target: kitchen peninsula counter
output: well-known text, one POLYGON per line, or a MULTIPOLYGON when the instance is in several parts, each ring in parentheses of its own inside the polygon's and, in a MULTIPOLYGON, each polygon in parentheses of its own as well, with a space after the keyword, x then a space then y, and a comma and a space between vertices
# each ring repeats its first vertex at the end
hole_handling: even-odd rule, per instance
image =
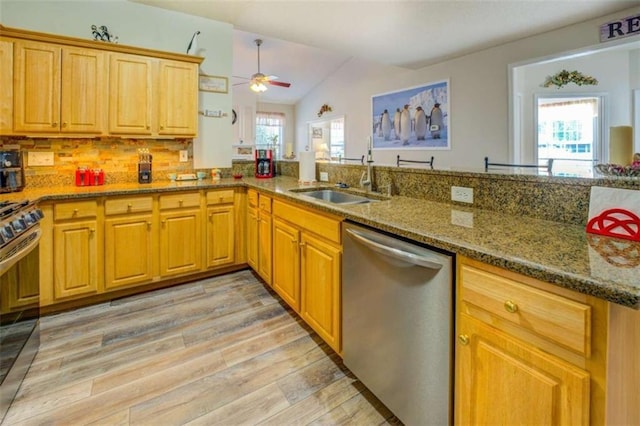
MULTIPOLYGON (((294 177, 278 177, 271 179, 244 178, 240 180, 231 179, 175 182, 155 182, 151 184, 126 183, 91 187, 78 187, 70 186, 26 189, 19 193, 3 194, 0 199, 63 200, 115 196, 139 193, 176 192, 180 191, 245 186, 341 216, 347 219, 444 250, 472 258, 566 288, 635 309, 640 311, 640 243, 587 234, 582 226, 555 222, 450 204, 398 196, 372 203, 351 205, 336 205, 317 200, 289 190, 301 188, 294 177)), ((328 183, 317 187, 331 187, 328 183)))

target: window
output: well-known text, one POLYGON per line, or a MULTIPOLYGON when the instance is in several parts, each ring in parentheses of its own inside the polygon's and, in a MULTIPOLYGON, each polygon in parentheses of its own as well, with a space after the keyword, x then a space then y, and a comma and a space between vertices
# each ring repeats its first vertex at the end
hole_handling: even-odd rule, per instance
POLYGON ((284 135, 285 119, 285 114, 273 112, 257 112, 256 117, 256 149, 274 149, 274 158, 280 158, 282 153, 282 147, 284 135))
POLYGON ((331 121, 330 153, 331 159, 335 160, 341 157, 344 157, 344 118, 339 118, 331 121))
POLYGON ((581 96, 549 97, 537 97, 537 158, 540 164, 546 163, 547 159, 554 159, 553 170, 555 175, 576 176, 583 176, 588 177, 592 175, 592 169, 600 148, 600 98, 592 96, 581 96))

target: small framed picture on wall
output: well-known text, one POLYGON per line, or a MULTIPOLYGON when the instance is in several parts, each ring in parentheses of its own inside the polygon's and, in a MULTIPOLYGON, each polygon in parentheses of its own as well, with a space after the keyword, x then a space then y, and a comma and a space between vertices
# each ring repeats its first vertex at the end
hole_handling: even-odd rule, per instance
POLYGON ((228 77, 199 74, 199 90, 201 91, 219 93, 228 93, 228 77))

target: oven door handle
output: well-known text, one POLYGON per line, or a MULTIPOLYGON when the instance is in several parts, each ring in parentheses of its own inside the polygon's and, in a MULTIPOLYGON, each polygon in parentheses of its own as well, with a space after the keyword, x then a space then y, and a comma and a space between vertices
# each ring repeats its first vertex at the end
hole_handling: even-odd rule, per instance
POLYGON ((42 230, 38 227, 37 229, 33 230, 24 235, 28 237, 24 239, 23 242, 27 242, 24 246, 20 247, 20 249, 9 257, 1 261, 0 262, 0 276, 10 269, 12 266, 25 257, 33 250, 38 246, 42 234, 42 230))
POLYGON ((346 229, 346 232, 355 240, 366 246, 370 249, 380 254, 414 265, 421 266, 428 269, 438 270, 442 268, 443 265, 436 259, 432 257, 408 252, 397 247, 394 247, 382 244, 366 236, 364 231, 352 229, 346 229))

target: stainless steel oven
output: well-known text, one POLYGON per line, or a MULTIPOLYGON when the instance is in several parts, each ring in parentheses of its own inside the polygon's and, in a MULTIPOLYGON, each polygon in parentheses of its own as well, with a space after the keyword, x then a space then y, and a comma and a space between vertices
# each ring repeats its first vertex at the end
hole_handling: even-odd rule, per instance
POLYGON ((43 216, 42 211, 27 201, 0 201, 0 424, 4 418, 39 348, 39 253, 38 246, 41 235, 39 223, 43 216))

